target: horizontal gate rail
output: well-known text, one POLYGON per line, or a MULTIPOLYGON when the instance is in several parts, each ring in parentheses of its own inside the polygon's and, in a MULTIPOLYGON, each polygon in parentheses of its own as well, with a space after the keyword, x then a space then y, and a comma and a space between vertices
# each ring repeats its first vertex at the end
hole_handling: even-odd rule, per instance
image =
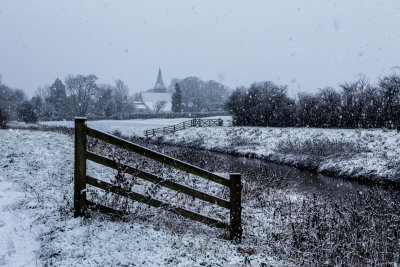
POLYGON ((231 184, 230 180, 195 166, 173 158, 165 155, 161 153, 148 149, 138 145, 119 138, 115 136, 107 134, 97 130, 92 129, 87 127, 87 135, 128 150, 135 153, 139 154, 157 161, 190 173, 197 175, 201 177, 212 181, 226 186, 230 186, 231 184))
POLYGON ((126 213, 115 209, 113 208, 108 207, 100 204, 99 203, 95 203, 89 200, 86 200, 86 206, 89 208, 97 210, 104 213, 112 214, 116 214, 120 216, 126 215, 126 213))
POLYGON ((178 191, 199 199, 206 201, 210 203, 215 204, 228 209, 231 207, 230 202, 225 200, 202 192, 169 180, 164 179, 155 175, 145 172, 131 166, 123 164, 118 164, 114 161, 108 158, 87 151, 86 154, 87 159, 92 161, 117 170, 119 166, 120 167, 125 170, 126 173, 139 177, 150 182, 155 183, 161 186, 166 187, 172 190, 178 191))
POLYGON ((100 180, 94 178, 86 175, 86 180, 87 184, 97 187, 102 189, 128 198, 154 207, 161 207, 169 211, 187 218, 207 224, 219 228, 227 228, 228 224, 202 215, 179 207, 175 207, 169 204, 156 199, 133 192, 100 180))

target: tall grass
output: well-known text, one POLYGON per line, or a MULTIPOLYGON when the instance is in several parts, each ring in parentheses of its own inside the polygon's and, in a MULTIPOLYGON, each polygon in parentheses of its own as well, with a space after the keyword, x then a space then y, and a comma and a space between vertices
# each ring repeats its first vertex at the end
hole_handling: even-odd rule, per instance
POLYGON ((288 139, 280 141, 277 145, 275 150, 280 153, 287 154, 301 155, 305 155, 319 157, 324 157, 338 155, 346 155, 367 152, 370 150, 368 148, 359 144, 341 139, 320 139, 314 140, 308 139, 303 141, 298 138, 288 139))

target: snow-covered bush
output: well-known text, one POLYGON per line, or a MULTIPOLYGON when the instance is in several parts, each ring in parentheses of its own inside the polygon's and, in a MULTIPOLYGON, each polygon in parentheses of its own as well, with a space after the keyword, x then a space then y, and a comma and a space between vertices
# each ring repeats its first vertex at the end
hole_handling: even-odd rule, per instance
POLYGON ((6 114, 5 108, 4 110, 1 106, 0 108, 0 129, 4 129, 5 128, 9 118, 7 112, 6 114))
POLYGON ((35 112, 34 111, 33 106, 27 101, 25 101, 17 108, 18 118, 26 123, 36 123, 38 119, 38 118, 35 112))

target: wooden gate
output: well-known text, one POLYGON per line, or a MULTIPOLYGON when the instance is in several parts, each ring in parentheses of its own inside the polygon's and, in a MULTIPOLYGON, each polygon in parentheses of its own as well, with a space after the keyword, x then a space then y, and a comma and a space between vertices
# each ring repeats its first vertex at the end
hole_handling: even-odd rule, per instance
POLYGON ((241 182, 241 174, 230 173, 230 179, 225 178, 208 171, 160 153, 127 141, 106 133, 87 127, 85 122, 87 118, 75 118, 75 152, 74 175, 74 217, 82 216, 87 206, 94 206, 98 207, 102 210, 111 210, 109 208, 97 203, 93 203, 86 199, 86 184, 90 185, 154 207, 167 207, 169 211, 187 218, 220 228, 230 228, 230 238, 237 242, 241 241, 242 232, 241 219, 241 191, 242 187, 241 182), (148 181, 170 189, 177 191, 230 210, 230 224, 205 216, 183 208, 174 206, 156 199, 136 193, 98 179, 91 177, 86 174, 86 161, 88 160, 115 169, 121 167, 125 169, 127 174, 131 174, 148 181), (166 179, 138 169, 128 165, 119 165, 113 160, 103 156, 87 151, 87 136, 89 136, 127 150, 187 172, 222 185, 227 186, 230 190, 230 200, 228 201, 166 179))

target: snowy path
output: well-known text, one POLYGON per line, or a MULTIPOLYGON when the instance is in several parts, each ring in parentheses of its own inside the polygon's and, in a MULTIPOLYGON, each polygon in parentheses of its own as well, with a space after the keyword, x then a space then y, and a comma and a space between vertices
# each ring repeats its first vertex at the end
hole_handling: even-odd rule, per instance
POLYGON ((34 234, 30 231, 32 219, 27 212, 21 212, 19 208, 25 196, 25 194, 17 190, 13 184, 5 180, 4 176, 0 174, 0 265, 11 266, 36 266, 36 251, 39 246, 35 239, 34 234))

